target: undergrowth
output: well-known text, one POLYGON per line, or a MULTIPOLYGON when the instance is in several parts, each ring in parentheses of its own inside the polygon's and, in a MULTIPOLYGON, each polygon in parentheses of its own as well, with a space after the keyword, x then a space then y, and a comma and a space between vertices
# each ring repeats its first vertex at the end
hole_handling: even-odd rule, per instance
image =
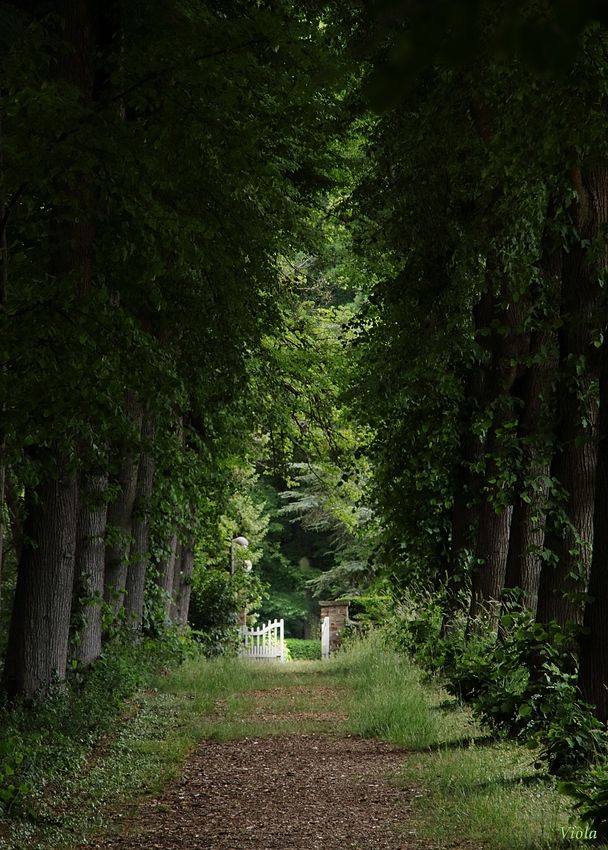
POLYGON ((117 641, 108 645, 102 657, 88 670, 71 669, 66 682, 60 685, 42 702, 0 705, 0 847, 11 847, 15 831, 23 833, 27 840, 24 846, 33 847, 33 835, 62 820, 61 798, 69 793, 95 747, 120 726, 121 717, 134 710, 129 700, 137 691, 150 685, 159 672, 181 662, 185 656, 194 650, 191 642, 176 635, 162 641, 147 640, 127 645, 117 641))

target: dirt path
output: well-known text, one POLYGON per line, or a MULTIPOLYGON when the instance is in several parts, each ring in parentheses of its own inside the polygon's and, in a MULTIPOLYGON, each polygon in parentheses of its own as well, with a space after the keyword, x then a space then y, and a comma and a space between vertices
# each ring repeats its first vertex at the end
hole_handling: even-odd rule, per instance
MULTIPOLYGON (((419 845, 407 830, 408 810, 417 789, 405 789, 390 782, 390 773, 397 771, 407 754, 381 742, 323 732, 250 738, 229 742, 203 741, 188 759, 180 781, 153 799, 144 801, 122 837, 110 837, 88 845, 104 850, 236 850, 318 850, 412 850, 419 845)), ((277 715, 271 711, 268 691, 255 693, 254 717, 268 722, 269 733, 277 715)), ((320 710, 317 688, 315 705, 322 728, 330 728, 339 714, 320 710)), ((281 697, 289 704, 289 688, 273 693, 273 705, 281 697)), ((301 688, 296 698, 301 707, 301 688)))

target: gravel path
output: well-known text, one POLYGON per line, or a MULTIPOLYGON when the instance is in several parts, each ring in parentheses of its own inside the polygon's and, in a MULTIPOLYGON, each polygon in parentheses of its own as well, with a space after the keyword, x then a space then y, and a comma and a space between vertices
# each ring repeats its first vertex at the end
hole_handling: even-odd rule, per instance
POLYGON ((258 850, 412 850, 420 846, 406 826, 409 808, 417 789, 401 788, 390 782, 390 773, 397 771, 406 757, 405 752, 379 741, 332 734, 314 734, 264 737, 225 742, 203 741, 188 759, 180 781, 156 797, 142 802, 137 816, 123 837, 109 836, 91 845, 99 850, 258 850))

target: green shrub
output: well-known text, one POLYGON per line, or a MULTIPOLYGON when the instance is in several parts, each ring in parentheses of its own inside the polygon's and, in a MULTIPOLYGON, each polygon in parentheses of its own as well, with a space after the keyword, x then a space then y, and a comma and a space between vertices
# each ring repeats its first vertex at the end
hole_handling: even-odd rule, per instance
POLYGON ((442 613, 442 599, 436 595, 423 595, 417 604, 409 600, 402 602, 385 620, 383 630, 388 644, 397 651, 409 655, 428 672, 436 672, 445 665, 447 644, 441 637, 442 613))
POLYGON ((362 596, 344 597, 336 601, 349 603, 349 618, 356 623, 362 626, 374 626, 383 624, 389 615, 392 607, 394 603, 392 597, 385 595, 377 596, 362 596))
POLYGON ((582 702, 577 686, 577 678, 571 636, 554 623, 546 627, 535 622, 529 611, 516 611, 501 617, 499 639, 488 633, 474 635, 460 651, 455 651, 452 660, 446 664, 447 689, 470 702, 475 716, 490 728, 522 740, 540 752, 538 767, 544 762, 552 775, 570 777, 590 765, 606 750, 606 736, 601 723, 593 716, 591 707, 582 702))
POLYGON ((204 654, 208 657, 237 654, 239 643, 239 631, 238 627, 239 611, 243 609, 257 610, 263 593, 263 585, 258 577, 240 570, 232 575, 225 570, 209 569, 196 573, 193 580, 189 619, 195 637, 202 647, 204 654))
POLYGON ((582 822, 588 825, 597 832, 596 838, 601 842, 608 842, 608 764, 604 762, 595 766, 585 775, 578 778, 576 782, 560 782, 559 789, 573 798, 575 802, 574 808, 582 822))
POLYGON ((575 673, 569 673, 555 663, 544 662, 540 680, 534 684, 527 703, 522 705, 519 712, 530 721, 522 736, 528 733, 530 745, 539 745, 541 759, 546 762, 550 773, 556 776, 567 778, 574 776, 600 759, 605 758, 608 748, 608 739, 604 726, 593 714, 592 707, 582 701, 576 683, 577 677, 575 673))
POLYGON ((553 623, 547 626, 536 623, 531 613, 517 608, 517 599, 512 604, 514 609, 501 618, 498 637, 493 629, 480 620, 467 636, 462 624, 455 623, 445 637, 441 636, 441 600, 423 596, 423 604, 405 604, 384 630, 391 645, 408 654, 429 671, 441 674, 446 691, 471 704, 475 717, 491 730, 520 739, 539 753, 538 766, 545 764, 551 774, 564 778, 573 776, 591 765, 607 751, 606 732, 593 715, 591 707, 582 702, 577 686, 576 664, 572 649, 574 645, 573 635, 553 623))
POLYGON ((319 660, 321 657, 321 645, 320 640, 308 640, 293 638, 286 638, 285 643, 289 651, 291 660, 319 660))

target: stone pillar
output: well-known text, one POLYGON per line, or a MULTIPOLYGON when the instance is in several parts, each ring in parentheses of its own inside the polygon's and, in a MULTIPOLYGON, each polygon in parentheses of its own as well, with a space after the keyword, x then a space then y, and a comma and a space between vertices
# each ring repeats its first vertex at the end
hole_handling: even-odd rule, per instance
POLYGON ((329 646, 330 654, 334 652, 340 644, 340 637, 348 619, 349 603, 340 601, 320 601, 320 618, 322 623, 325 617, 329 617, 330 627, 330 633, 329 646))

